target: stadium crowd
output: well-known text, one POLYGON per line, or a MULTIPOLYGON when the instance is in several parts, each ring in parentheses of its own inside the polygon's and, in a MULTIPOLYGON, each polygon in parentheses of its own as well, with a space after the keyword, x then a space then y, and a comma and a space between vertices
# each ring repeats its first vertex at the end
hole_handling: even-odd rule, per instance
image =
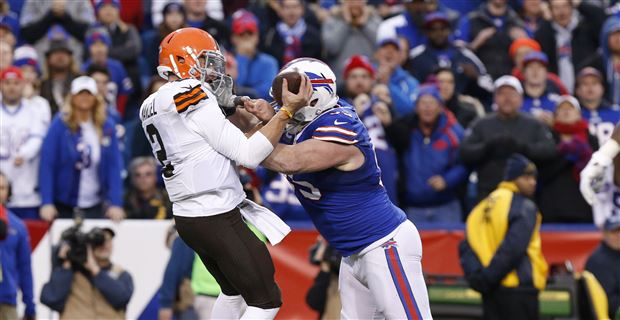
MULTIPOLYGON (((157 75, 158 45, 167 34, 181 27, 195 27, 208 31, 225 51, 227 72, 234 78, 236 94, 269 100, 272 81, 282 66, 297 57, 311 57, 327 62, 338 77, 338 94, 352 104, 368 130, 375 148, 383 182, 393 202, 398 204, 413 222, 464 222, 470 210, 496 188, 503 177, 505 164, 510 155, 518 152, 533 161, 538 169, 538 186, 534 197, 545 222, 594 223, 593 209, 579 193, 579 174, 598 147, 607 141, 620 118, 620 2, 616 0, 352 0, 348 1, 252 0, 0 0, 0 169, 13 187, 6 207, 20 219, 72 218, 76 213, 88 218, 133 219, 171 219, 173 209, 164 188, 159 166, 137 116, 142 100, 166 82, 157 75)), ((284 176, 260 167, 255 171, 243 169, 241 177, 250 194, 288 222, 309 221, 284 176)))

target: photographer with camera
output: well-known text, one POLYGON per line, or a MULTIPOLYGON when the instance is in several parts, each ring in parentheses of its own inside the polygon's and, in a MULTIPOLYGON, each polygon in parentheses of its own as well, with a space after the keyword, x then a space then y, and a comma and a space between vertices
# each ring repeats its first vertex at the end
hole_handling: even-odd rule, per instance
POLYGON ((329 245, 327 241, 321 236, 319 236, 316 244, 310 250, 310 262, 314 265, 318 265, 320 270, 316 277, 312 286, 308 291, 306 295, 306 303, 313 309, 319 312, 319 319, 335 319, 340 318, 341 310, 342 309, 338 287, 339 272, 341 259, 341 255, 329 245))
POLYGON ((41 294, 41 302, 52 309, 60 313, 60 319, 124 319, 126 308, 133 292, 133 283, 131 275, 120 267, 110 261, 113 247, 112 242, 115 233, 110 228, 94 228, 88 233, 82 233, 79 229, 80 223, 62 233, 62 240, 57 255, 58 263, 52 272, 49 282, 44 285, 41 294))

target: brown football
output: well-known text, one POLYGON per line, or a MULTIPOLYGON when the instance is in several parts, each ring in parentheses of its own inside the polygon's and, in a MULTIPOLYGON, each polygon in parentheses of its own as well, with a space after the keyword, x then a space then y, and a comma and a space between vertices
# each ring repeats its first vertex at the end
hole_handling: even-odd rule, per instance
POLYGON ((289 71, 280 74, 276 76, 272 82, 272 95, 274 99, 278 104, 278 105, 282 106, 282 87, 283 79, 287 79, 288 91, 289 91, 295 94, 299 92, 302 76, 299 72, 293 71, 289 71))

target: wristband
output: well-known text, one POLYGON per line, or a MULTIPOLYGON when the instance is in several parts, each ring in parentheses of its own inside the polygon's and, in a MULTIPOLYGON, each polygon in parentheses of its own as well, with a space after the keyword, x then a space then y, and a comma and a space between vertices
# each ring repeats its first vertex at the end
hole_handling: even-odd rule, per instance
POLYGON ((285 107, 281 107, 280 110, 281 111, 282 111, 287 115, 289 119, 292 119, 293 118, 293 114, 285 107))

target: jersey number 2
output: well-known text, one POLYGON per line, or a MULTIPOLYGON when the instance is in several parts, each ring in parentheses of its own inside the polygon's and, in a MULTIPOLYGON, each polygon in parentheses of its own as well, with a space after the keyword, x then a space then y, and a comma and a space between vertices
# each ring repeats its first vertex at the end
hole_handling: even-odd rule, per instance
POLYGON ((172 177, 174 168, 171 164, 164 164, 167 159, 167 154, 162 140, 158 130, 153 124, 149 124, 146 126, 146 130, 154 150, 155 150, 155 140, 156 140, 160 150, 156 150, 156 156, 159 161, 164 168, 163 173, 164 177, 168 178, 172 177))

